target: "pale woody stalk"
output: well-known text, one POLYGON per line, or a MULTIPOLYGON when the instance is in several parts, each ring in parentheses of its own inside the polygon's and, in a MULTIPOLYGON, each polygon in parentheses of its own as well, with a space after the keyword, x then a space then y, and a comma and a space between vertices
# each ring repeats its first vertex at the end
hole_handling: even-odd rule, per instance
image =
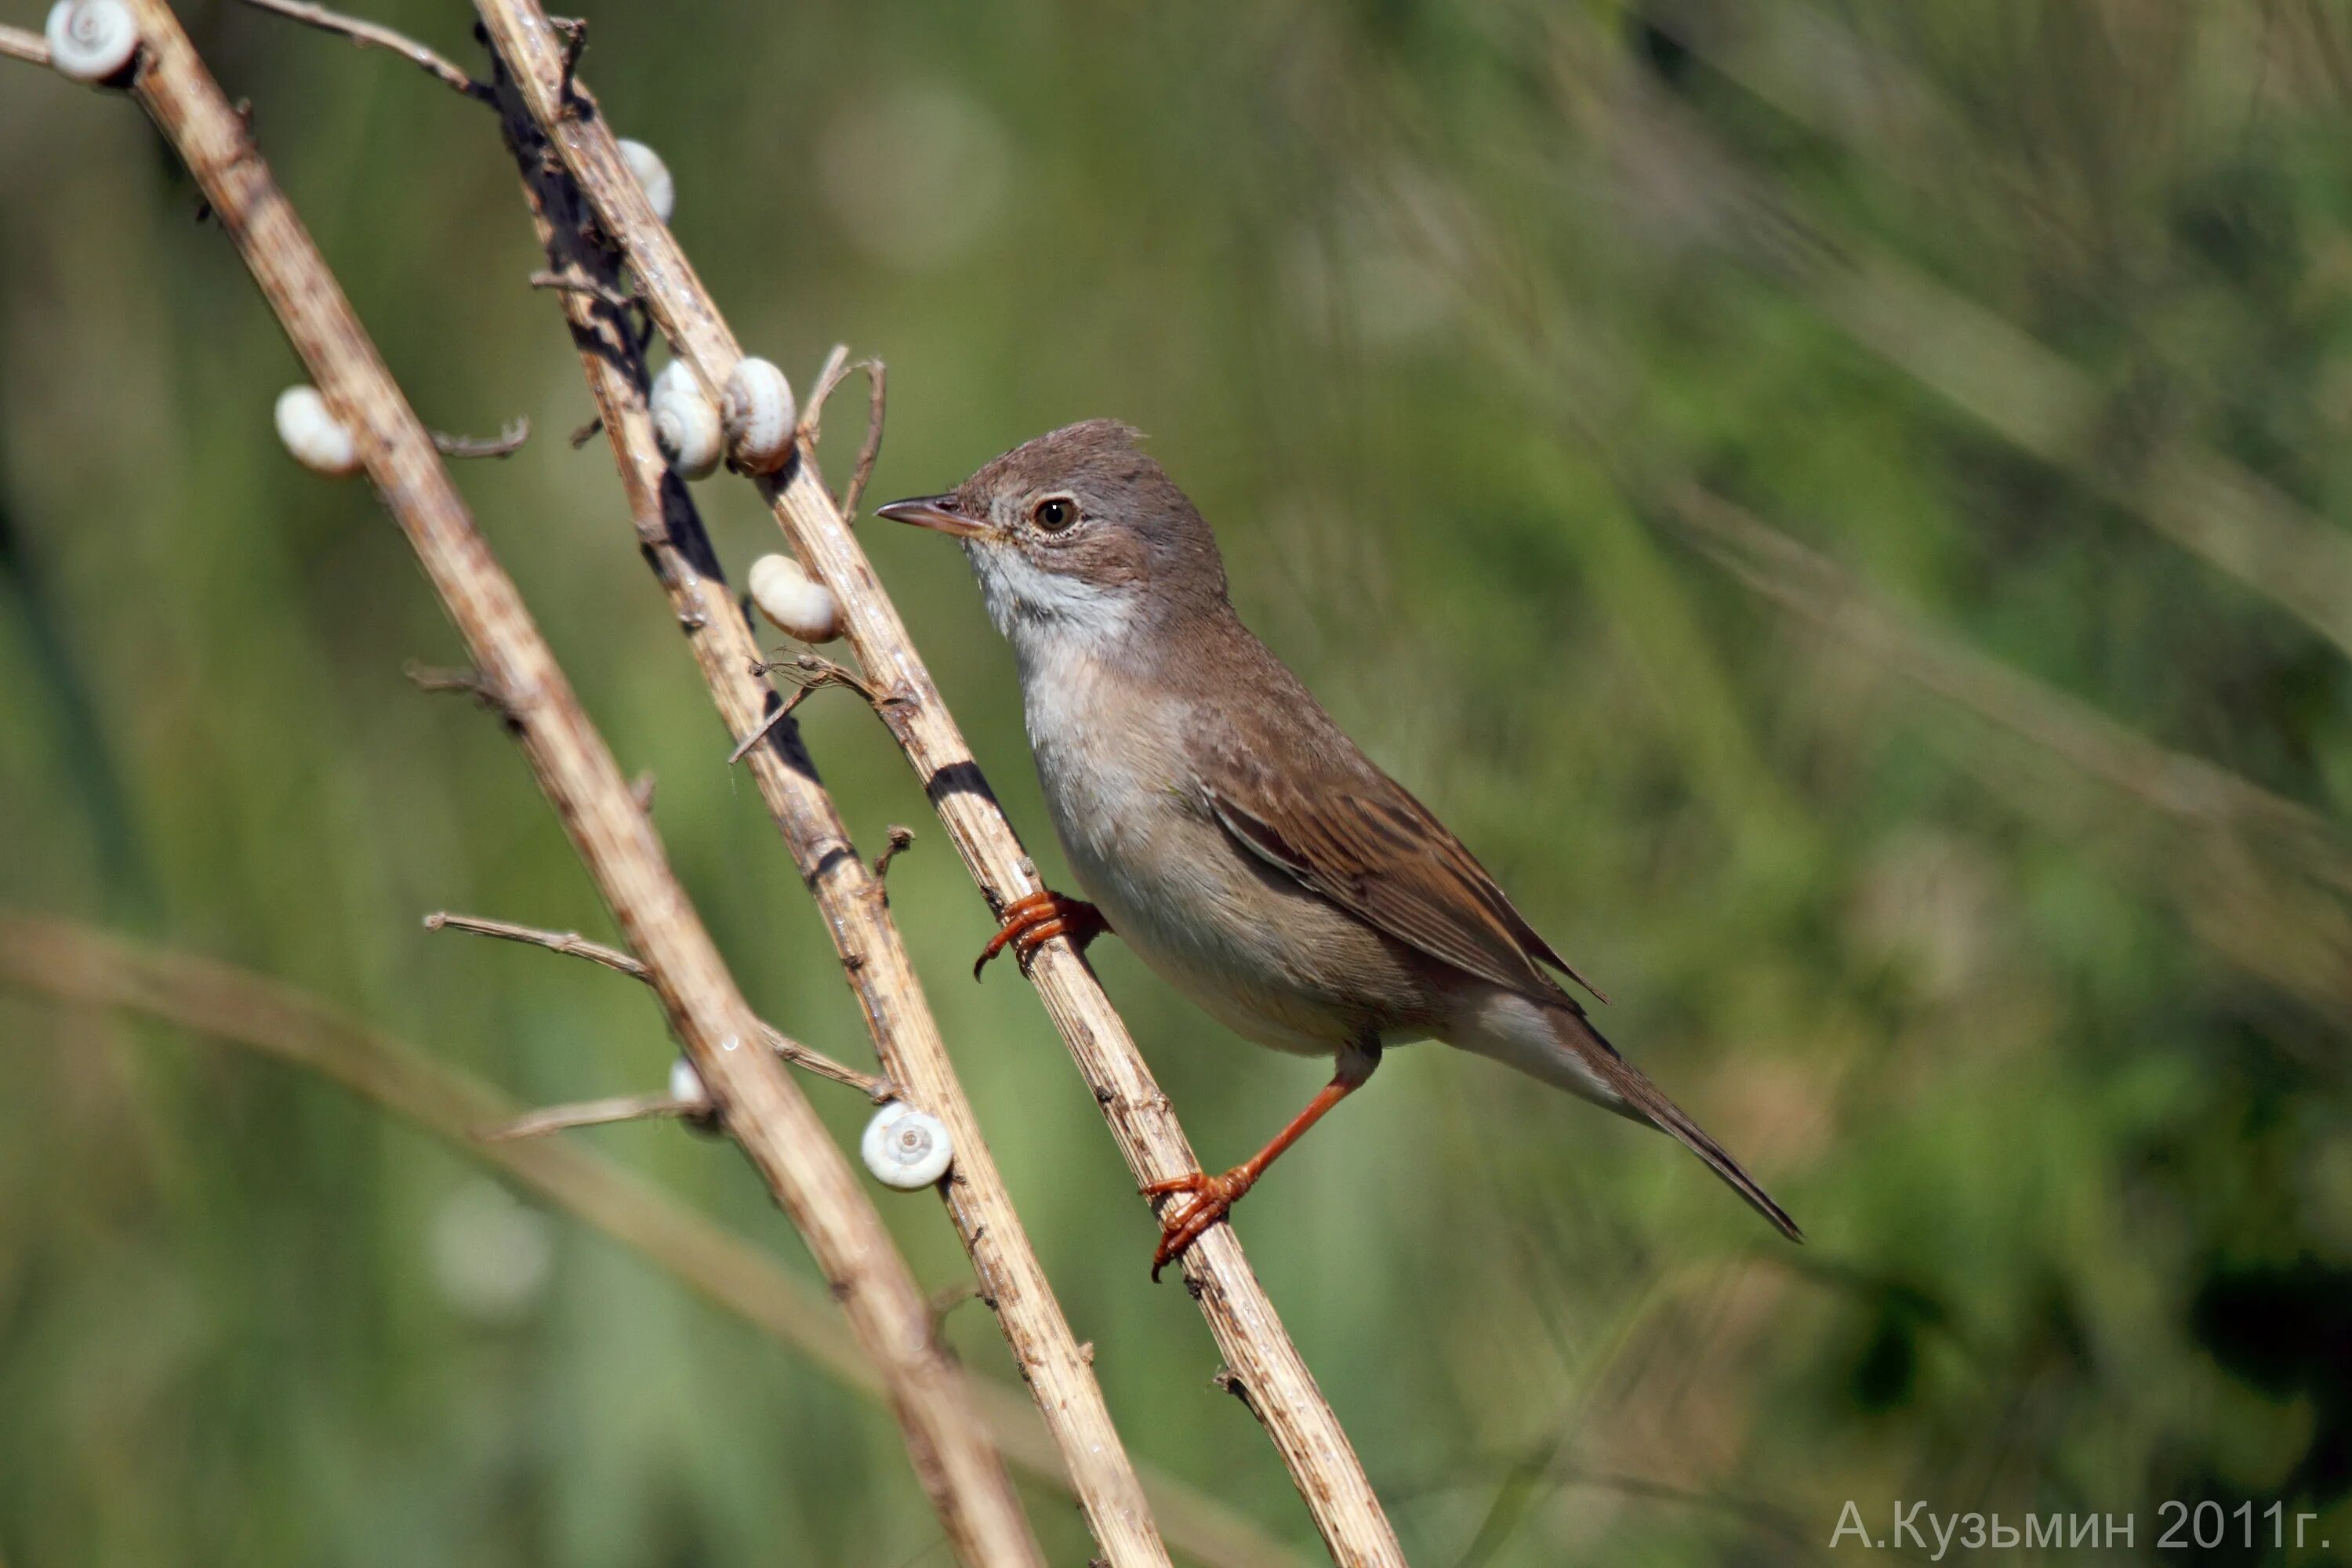
POLYGON ((912 1102, 945 1121, 956 1157, 941 1194, 978 1279, 1058 1449, 1091 1532, 1112 1568, 1165 1568, 1169 1556, 1097 1384, 1047 1281, 958 1078, 885 900, 883 879, 854 852, 848 831, 788 718, 768 729, 778 698, 760 673, 761 651, 729 595, 687 487, 671 472, 656 443, 642 363, 611 255, 582 237, 593 224, 571 177, 546 165, 542 133, 520 104, 511 77, 500 73, 496 99, 554 276, 587 284, 557 290, 617 466, 640 543, 664 588, 730 735, 751 743, 743 757, 835 944, 848 983, 865 1015, 885 1071, 912 1102))
POLYGON ((510 582, 477 529, 439 457, 252 141, 163 0, 127 0, 142 44, 131 89, 189 169, 331 408, 353 430, 368 474, 442 600, 632 950, 645 963, 673 1029, 747 1154, 803 1236, 834 1288, 860 1344, 878 1367, 919 1475, 961 1557, 977 1568, 1042 1563, 1042 1556, 959 1370, 935 1342, 928 1307, 852 1171, 796 1087, 759 1041, 757 1023, 667 864, 657 838, 510 582))

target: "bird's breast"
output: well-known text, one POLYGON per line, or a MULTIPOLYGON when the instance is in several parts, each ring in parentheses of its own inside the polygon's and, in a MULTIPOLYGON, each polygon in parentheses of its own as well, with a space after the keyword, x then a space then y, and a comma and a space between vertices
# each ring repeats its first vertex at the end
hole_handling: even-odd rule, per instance
POLYGON ((1420 1031, 1399 1022, 1418 1005, 1418 988, 1381 937, 1235 845, 1207 809, 1191 763, 1188 738, 1197 725, 1216 721, 1187 700, 1077 653, 1022 649, 1026 723, 1050 816, 1077 880, 1131 950, 1188 997, 1239 1035, 1280 1048, 1323 1055, 1370 1032, 1405 1037, 1420 1031))

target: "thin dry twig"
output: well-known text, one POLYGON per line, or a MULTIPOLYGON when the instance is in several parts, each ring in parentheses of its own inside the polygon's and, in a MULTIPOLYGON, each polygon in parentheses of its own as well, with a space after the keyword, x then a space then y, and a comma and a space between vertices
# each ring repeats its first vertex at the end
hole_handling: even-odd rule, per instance
POLYGON ((493 98, 488 86, 476 79, 433 49, 388 27, 354 18, 302 0, 245 0, 247 5, 348 39, 356 46, 375 47, 396 53, 469 99, 487 103, 493 98))
POLYGON ((575 292, 595 299, 617 310, 633 310, 640 302, 638 298, 620 288, 579 274, 542 269, 531 273, 527 280, 533 289, 575 292))
POLYGON ((478 707, 497 716, 510 732, 517 731, 519 721, 505 697, 480 669, 430 666, 413 659, 404 664, 402 674, 421 692, 428 694, 457 694, 471 697, 478 707))
POLYGON ((800 437, 804 449, 814 458, 821 437, 822 414, 832 395, 851 372, 863 369, 869 380, 869 408, 867 430, 854 469, 852 479, 842 499, 841 509, 845 521, 855 521, 858 504, 878 455, 887 410, 886 367, 882 360, 871 358, 850 364, 846 345, 835 344, 821 369, 801 422, 800 437))
POLYGON ((0 55, 45 68, 50 64, 50 54, 43 35, 0 24, 0 55))
POLYGON ((835 684, 849 689, 877 710, 903 699, 896 693, 880 689, 861 674, 825 657, 803 650, 785 658, 763 661, 754 658, 749 668, 753 676, 790 670, 795 682, 807 689, 835 684))
MULTIPOLYGON (((175 952, 142 947, 72 921, 0 911, 0 983, 31 995, 142 1014, 315 1073, 447 1142, 465 1156, 503 1173, 555 1207, 637 1251, 707 1300, 780 1342, 849 1388, 880 1400, 887 1392, 825 1293, 803 1283, 769 1254, 592 1149, 564 1139, 484 1143, 474 1130, 517 1118, 522 1108, 493 1089, 310 996, 249 972, 175 952)), ((1173 1546, 1186 1557, 1213 1568, 1301 1568, 1300 1559, 1221 1502, 1165 1474, 1145 1469, 1141 1480, 1173 1546)), ((976 1376, 971 1382, 975 1402, 1006 1458, 1045 1487, 1069 1489, 1061 1460, 1024 1394, 976 1376)))
POLYGON ((777 726, 790 720, 794 711, 816 688, 814 683, 798 688, 792 695, 776 705, 756 728, 744 737, 729 754, 727 761, 730 767, 740 762, 743 757, 766 740, 777 726))
MULTIPOLYGON (((901 745, 992 910, 1041 889, 1034 868, 996 802, 897 612, 812 464, 801 460, 758 482, 800 559, 842 604, 849 643, 869 679, 890 697, 876 710, 901 745)), ((1182 1270, 1238 1385, 1271 1436, 1331 1553, 1342 1564, 1403 1564, 1402 1552, 1356 1455, 1227 1225, 1216 1226, 1184 1258, 1182 1270)), ((490 41, 543 134, 645 288, 649 313, 707 387, 721 387, 743 352, 696 272, 629 173, 604 118, 575 81, 534 0, 478 0, 490 41)), ((1141 1056, 1080 954, 1059 938, 1040 948, 1030 973, 1136 1176, 1146 1184, 1195 1173, 1202 1167, 1141 1056)), ((737 735, 765 715, 763 710, 729 715, 737 735)), ((617 446, 625 466, 638 460, 617 446)))
POLYGON ((913 845, 916 837, 914 830, 903 825, 892 824, 887 828, 887 844, 885 848, 876 858, 873 868, 877 884, 885 879, 892 862, 913 845))
POLYGON ((848 374, 848 346, 845 343, 836 343, 830 350, 814 382, 800 420, 800 435, 803 441, 813 447, 819 440, 823 412, 831 395, 848 374))
MULTIPOLYGON (((579 957, 652 985, 654 978, 640 961, 623 951, 583 938, 579 933, 556 931, 441 910, 425 916, 423 923, 426 931, 452 930, 541 947, 551 952, 579 957)), ((753 1021, 763 1041, 780 1058, 815 1075, 858 1089, 877 1104, 895 1097, 897 1090, 891 1081, 856 1070, 787 1036, 763 1020, 753 1021)))
MULTIPOLYGON (((889 700, 856 672, 811 653, 773 667, 761 660, 745 617, 734 613, 694 502, 653 441, 642 356, 579 295, 561 296, 634 516, 636 536, 668 597, 730 732, 740 736, 730 763, 748 756, 755 782, 819 908, 887 1071, 907 1089, 908 1098, 946 1122, 957 1157, 942 1190, 947 1207, 1071 1478, 1072 1487, 1105 1559, 1117 1568, 1156 1568, 1169 1560, 1150 1503, 1003 1184, 884 901, 790 721, 793 710, 818 685, 845 684, 879 706, 889 700), (799 687, 781 701, 764 679, 773 669, 787 672, 799 687)), ((617 262, 598 238, 578 187, 546 157, 543 132, 503 72, 499 79, 505 126, 542 242, 556 270, 617 284, 617 262)))
POLYGON ((463 459, 507 458, 521 448, 530 437, 531 427, 528 416, 521 416, 503 428, 499 436, 494 438, 469 437, 434 431, 429 433, 436 450, 444 457, 463 459))
POLYGON ((614 1097, 537 1109, 478 1131, 477 1137, 490 1142, 542 1136, 561 1131, 627 1121, 667 1118, 714 1120, 714 1109, 707 1099, 681 1100, 664 1092, 614 1097))
POLYGON ((439 457, 236 111, 210 77, 164 0, 125 0, 142 44, 131 92, 185 163, 335 415, 352 430, 365 470, 416 554, 489 687, 499 692, 520 745, 630 945, 643 959, 676 1036, 722 1111, 729 1129, 809 1243, 864 1347, 881 1369, 915 1468, 957 1551, 971 1564, 1032 1564, 1042 1559, 1000 1460, 972 1410, 962 1373, 932 1338, 925 1302, 865 1191, 805 1099, 769 1052, 740 1048, 757 1030, 748 1006, 666 860, 661 844, 508 577, 480 534, 439 457))
POLYGON ((867 430, 856 458, 852 478, 843 495, 841 508, 845 521, 855 521, 862 498, 877 461, 883 436, 887 399, 886 384, 887 366, 877 357, 858 362, 869 379, 869 415, 867 430))
POLYGON ((572 110, 577 67, 587 43, 588 24, 585 18, 550 16, 545 18, 551 30, 563 39, 557 98, 568 113, 572 110))
POLYGON ((538 946, 561 954, 576 956, 650 984, 651 978, 642 963, 623 951, 586 939, 578 933, 439 910, 425 915, 421 922, 426 931, 453 930, 538 946))

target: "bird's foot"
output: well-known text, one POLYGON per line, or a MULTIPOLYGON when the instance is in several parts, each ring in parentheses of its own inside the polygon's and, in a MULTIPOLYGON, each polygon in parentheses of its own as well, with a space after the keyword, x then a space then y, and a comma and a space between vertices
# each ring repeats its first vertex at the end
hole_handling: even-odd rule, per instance
POLYGON ((1161 1212, 1163 1230, 1150 1269, 1155 1283, 1165 1266, 1179 1259, 1209 1228, 1223 1220, 1233 1205, 1254 1185, 1256 1174, 1244 1165, 1215 1177, 1202 1172, 1151 1184, 1139 1189, 1145 1196, 1158 1197, 1179 1194, 1191 1194, 1191 1201, 1171 1206, 1161 1212))
POLYGON ((973 979, 979 980, 986 965, 1010 944, 1023 971, 1026 974, 1037 947, 1056 937, 1067 937, 1081 952, 1091 941, 1111 929, 1096 905, 1047 889, 1013 901, 1003 908, 1001 927, 973 963, 973 979))

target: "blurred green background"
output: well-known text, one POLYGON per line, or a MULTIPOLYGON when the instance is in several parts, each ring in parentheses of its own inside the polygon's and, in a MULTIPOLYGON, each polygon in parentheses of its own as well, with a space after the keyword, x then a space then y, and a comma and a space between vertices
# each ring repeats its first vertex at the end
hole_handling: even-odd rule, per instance
MULTIPOLYGON (((1013 442, 1081 416, 1129 418, 1221 531, 1243 612, 1378 759, 1442 813, 1614 1004, 1610 1032, 1788 1204, 1812 1239, 1788 1248, 1670 1142, 1433 1047, 1402 1052, 1242 1209, 1237 1228, 1420 1563, 1821 1562, 1843 1509, 2135 1515, 2132 1544, 2056 1559, 2322 1563, 2352 1543, 2352 12, 2318 3, 1381 4, 1231 6, 683 4, 598 9, 583 74, 677 174, 677 231, 747 343, 805 380, 837 339, 889 361, 892 405, 875 497, 939 489, 1013 442), (2317 1512, 2304 1549, 2156 1550, 2166 1500, 2317 1512)), ((464 1157, 302 1073, 182 1030, 0 994, 0 1560, 22 1563, 936 1564, 949 1558, 886 1417, 631 1253, 508 1195, 464 1157)), ((249 966, 541 1102, 652 1088, 669 1052, 648 997, 585 965, 419 926, 441 907, 608 934, 592 889, 495 722, 401 676, 461 651, 368 490, 298 469, 268 421, 297 365, 228 247, 132 105, 0 63, 0 901, 249 966)), ((607 452, 564 443, 590 407, 491 120, 410 68, 239 6, 186 16, 428 425, 484 435, 527 412, 535 439, 459 477, 625 770, 652 769, 668 849, 757 1006, 783 1028, 862 1064, 869 1058, 826 942, 633 547, 607 452)), ((910 823, 893 900, 1007 1177, 1133 1451, 1317 1555, 1304 1514, 1180 1288, 1145 1282, 1154 1228, 1062 1047, 1012 969, 966 977, 990 921, 887 736, 852 700, 819 693, 805 733, 867 853, 910 823)), ((953 549, 869 522, 863 534, 1016 823, 1063 886, 1022 737, 1011 665, 953 549)), ((1322 1080, 1195 1015, 1113 941, 1095 959, 1207 1160, 1239 1159, 1322 1080)), ((729 1150, 657 1124, 582 1135, 809 1272, 790 1230, 729 1150)), ((969 1277, 937 1205, 877 1193, 927 1289, 969 1277)), ((748 486, 698 489, 733 573, 776 539, 748 486)), ((383 3, 367 10, 476 65, 463 8, 383 3)), ((1010 1375, 985 1309, 961 1305, 945 1326, 976 1375, 1010 1375)), ((1066 1499, 1026 1489, 1055 1562, 1088 1554, 1066 1499)), ((836 481, 856 443, 855 387, 829 427, 836 481)), ((845 1140, 864 1107, 811 1085, 845 1140)))

